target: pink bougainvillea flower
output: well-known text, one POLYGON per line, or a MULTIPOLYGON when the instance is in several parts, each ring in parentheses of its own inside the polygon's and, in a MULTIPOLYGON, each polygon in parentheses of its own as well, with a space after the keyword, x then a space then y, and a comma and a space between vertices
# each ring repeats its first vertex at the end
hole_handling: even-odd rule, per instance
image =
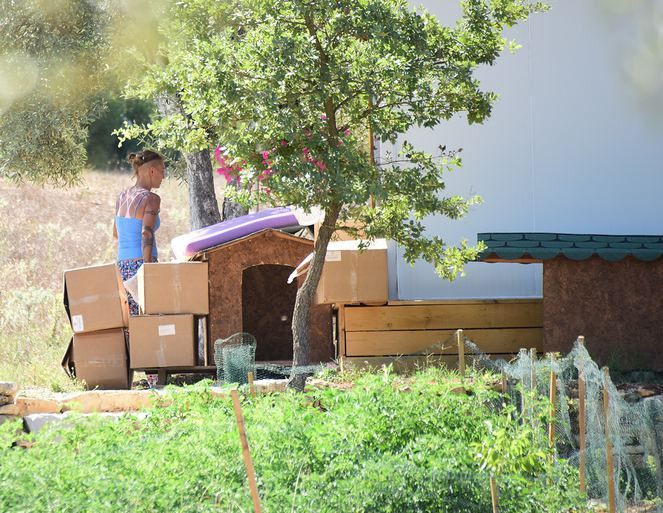
POLYGON ((219 146, 217 146, 214 151, 214 156, 216 160, 220 163, 221 163, 222 158, 222 154, 221 147, 219 146))
POLYGON ((263 159, 266 160, 269 158, 269 151, 265 150, 261 152, 263 159))
POLYGON ((218 169, 217 170, 218 173, 223 176, 226 181, 226 183, 230 183, 234 178, 231 174, 233 170, 229 167, 223 167, 218 169))
POLYGON ((287 141, 286 140, 282 140, 281 139, 280 144, 283 147, 287 147, 288 145, 287 141))
POLYGON ((350 129, 345 129, 344 131, 344 135, 347 136, 349 136, 351 132, 350 129))

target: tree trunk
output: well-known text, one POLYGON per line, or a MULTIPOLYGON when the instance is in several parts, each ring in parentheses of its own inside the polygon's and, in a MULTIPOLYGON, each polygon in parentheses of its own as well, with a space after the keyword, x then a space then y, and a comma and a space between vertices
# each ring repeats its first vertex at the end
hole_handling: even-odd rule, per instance
POLYGON ((288 386, 300 391, 304 389, 306 378, 312 373, 296 370, 300 367, 306 366, 309 362, 310 343, 309 336, 310 311, 323 268, 328 245, 334 230, 341 209, 340 205, 325 209, 325 217, 318 233, 314 248, 314 256, 303 284, 298 290, 293 315, 292 327, 293 337, 293 367, 288 386))
POLYGON ((208 150, 189 153, 185 153, 184 156, 186 162, 189 197, 190 221, 191 229, 194 230, 215 224, 221 221, 221 217, 214 187, 213 172, 210 154, 208 150))
MULTIPOLYGON (((194 230, 218 223, 221 219, 213 181, 213 172, 210 155, 208 150, 197 151, 183 154, 186 163, 189 198, 190 227, 194 230)), ((183 109, 178 96, 174 94, 161 94, 154 99, 160 115, 164 117, 177 114, 186 115, 183 109)))

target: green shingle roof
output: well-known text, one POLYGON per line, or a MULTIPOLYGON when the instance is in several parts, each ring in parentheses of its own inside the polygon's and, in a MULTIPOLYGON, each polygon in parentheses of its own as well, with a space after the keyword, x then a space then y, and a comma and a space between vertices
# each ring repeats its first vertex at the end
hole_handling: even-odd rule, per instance
POLYGON ((558 256, 562 256, 574 260, 584 260, 593 256, 597 256, 607 261, 619 261, 629 256, 642 261, 653 261, 663 256, 663 236, 620 235, 569 234, 559 233, 479 233, 477 237, 479 242, 483 242, 487 248, 479 255, 478 260, 542 260, 547 260, 558 256))

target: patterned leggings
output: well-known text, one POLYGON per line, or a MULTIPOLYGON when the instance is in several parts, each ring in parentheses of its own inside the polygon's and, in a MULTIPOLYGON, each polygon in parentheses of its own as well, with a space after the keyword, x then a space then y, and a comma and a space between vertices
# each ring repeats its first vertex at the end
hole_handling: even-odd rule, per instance
MULTIPOLYGON (((140 267, 144 264, 144 259, 136 259, 132 260, 121 260, 116 262, 119 269, 123 281, 127 280, 135 275, 140 267)), ((139 315, 139 307, 131 295, 127 292, 130 315, 135 316, 139 315)))

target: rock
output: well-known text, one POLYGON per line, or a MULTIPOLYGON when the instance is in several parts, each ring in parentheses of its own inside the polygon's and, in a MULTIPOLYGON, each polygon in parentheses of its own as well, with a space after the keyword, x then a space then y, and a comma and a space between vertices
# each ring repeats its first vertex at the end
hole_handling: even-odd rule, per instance
POLYGON ((285 392, 287 388, 288 379, 265 379, 263 380, 258 380, 254 381, 254 386, 257 393, 266 393, 285 392))
POLYGON ((24 430, 29 433, 36 433, 45 425, 52 422, 61 420, 66 417, 66 414, 58 413, 49 413, 45 414, 39 413, 26 415, 23 419, 24 430))
POLYGON ((112 391, 92 391, 68 394, 62 398, 63 407, 63 411, 67 411, 72 410, 83 413, 102 412, 117 412, 134 411, 152 407, 157 404, 159 397, 165 397, 165 394, 152 390, 140 390, 112 391))
POLYGON ((13 382, 6 382, 0 381, 0 394, 2 394, 14 396, 18 393, 19 388, 17 384, 13 382))
POLYGON ((62 410, 62 405, 58 400, 54 399, 32 398, 28 397, 18 396, 15 401, 15 403, 3 406, 0 406, 0 415, 12 415, 24 417, 31 414, 38 413, 60 413, 62 410))
MULTIPOLYGON (((47 424, 54 422, 62 422, 71 419, 66 425, 68 426, 72 424, 74 420, 71 416, 72 411, 59 414, 34 414, 26 416, 23 420, 25 431, 31 433, 37 433, 47 424)), ((103 412, 98 414, 103 418, 109 420, 117 421, 123 416, 127 415, 128 412, 103 412)), ((147 412, 139 412, 134 414, 137 420, 144 420, 147 416, 147 412)), ((83 414, 83 417, 88 417, 92 414, 83 414)))
POLYGON ((17 384, 13 382, 0 382, 0 405, 12 404, 13 403, 18 392, 19 388, 17 384))
MULTIPOLYGON (((254 381, 254 386, 256 394, 278 393, 287 391, 288 379, 264 379, 254 381)), ((223 389, 222 387, 212 386, 210 390, 212 396, 220 398, 229 398, 230 394, 229 389, 223 389)), ((247 392, 249 388, 245 385, 247 392)))

